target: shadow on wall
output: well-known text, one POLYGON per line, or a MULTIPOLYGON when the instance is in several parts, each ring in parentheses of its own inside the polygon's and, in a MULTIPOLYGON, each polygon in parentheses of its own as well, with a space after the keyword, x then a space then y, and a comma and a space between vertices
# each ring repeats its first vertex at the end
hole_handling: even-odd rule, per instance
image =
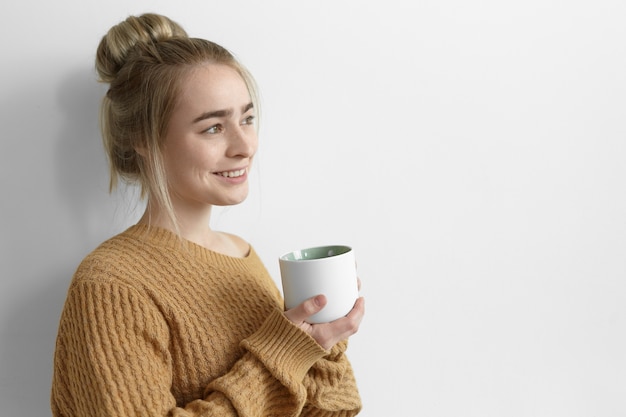
POLYGON ((73 230, 78 234, 74 237, 89 248, 98 243, 102 235, 97 231, 102 229, 103 223, 110 224, 111 218, 106 218, 107 208, 111 207, 111 197, 108 192, 109 177, 106 157, 103 146, 98 121, 100 101, 106 92, 107 86, 98 82, 94 69, 84 68, 69 76, 61 84, 57 96, 59 105, 63 111, 64 123, 60 131, 56 151, 58 192, 61 200, 65 203, 73 225, 73 230))
POLYGON ((21 296, 19 301, 13 303, 17 307, 6 316, 1 330, 2 352, 0 359, 0 372, 7 381, 2 388, 2 407, 9 415, 38 416, 50 415, 50 397, 52 360, 59 317, 72 271, 68 269, 48 274, 44 277, 36 277, 40 285, 31 287, 27 294, 21 296))
MULTIPOLYGON (((52 186, 53 190, 44 190, 49 194, 36 195, 18 219, 33 218, 34 225, 24 225, 24 220, 8 227, 8 235, 21 238, 14 246, 14 256, 8 259, 8 272, 14 277, 7 277, 15 294, 0 325, 0 339, 3 345, 0 351, 1 401, 3 412, 28 416, 50 415, 49 403, 52 371, 52 362, 59 319, 70 279, 80 259, 100 241, 110 226, 111 217, 106 164, 98 128, 98 107, 105 88, 97 83, 94 71, 89 68, 79 68, 58 82, 58 88, 51 90, 51 94, 56 94, 56 100, 49 100, 51 108, 37 110, 63 116, 57 136, 40 140, 56 140, 53 155, 38 155, 41 171, 48 165, 56 170, 56 178, 45 178, 46 172, 37 172, 35 176, 44 176, 40 183, 19 183, 16 187, 52 186), (33 263, 32 252, 50 249, 47 257, 42 255, 33 263), (70 259, 58 259, 63 252, 77 253, 70 259), (71 219, 71 228, 60 219, 71 219), (67 245, 61 251, 58 245, 67 245), (47 215, 30 216, 34 213, 47 215), (53 221, 56 215, 60 221, 53 221)), ((31 111, 32 95, 22 95, 13 104, 11 112, 20 120, 31 111)))

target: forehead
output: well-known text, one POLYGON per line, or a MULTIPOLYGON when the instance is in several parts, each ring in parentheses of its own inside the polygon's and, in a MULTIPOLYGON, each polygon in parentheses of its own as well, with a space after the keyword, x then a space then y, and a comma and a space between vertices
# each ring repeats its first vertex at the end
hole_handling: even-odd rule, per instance
POLYGON ((241 75, 232 67, 222 64, 207 63, 193 68, 182 80, 180 94, 177 107, 182 108, 186 111, 204 111, 238 108, 250 102, 250 95, 245 82, 241 75))

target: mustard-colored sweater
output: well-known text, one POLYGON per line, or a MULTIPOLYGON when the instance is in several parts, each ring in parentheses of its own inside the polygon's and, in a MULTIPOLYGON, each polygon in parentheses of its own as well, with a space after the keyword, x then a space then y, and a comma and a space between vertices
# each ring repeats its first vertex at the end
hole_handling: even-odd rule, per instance
POLYGON ((77 270, 70 286, 60 322, 55 355, 51 402, 53 416, 91 417, 158 416, 355 416, 362 407, 351 367, 345 355, 347 342, 341 342, 327 352, 309 336, 286 319, 282 313, 283 302, 278 289, 253 249, 246 258, 229 257, 186 241, 184 246, 177 236, 167 230, 136 225, 105 242, 85 258, 77 270))

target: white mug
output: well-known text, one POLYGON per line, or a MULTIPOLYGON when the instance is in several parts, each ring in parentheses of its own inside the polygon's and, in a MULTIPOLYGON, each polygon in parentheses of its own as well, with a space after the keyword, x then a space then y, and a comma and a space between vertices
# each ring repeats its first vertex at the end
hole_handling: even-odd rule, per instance
POLYGON ((331 322, 348 314, 353 307, 358 297, 358 285, 354 252, 350 246, 332 245, 303 249, 287 253, 279 258, 279 263, 286 310, 295 307, 307 299, 317 295, 322 294, 326 296, 327 303, 323 309, 306 320, 310 323, 320 323, 331 322))

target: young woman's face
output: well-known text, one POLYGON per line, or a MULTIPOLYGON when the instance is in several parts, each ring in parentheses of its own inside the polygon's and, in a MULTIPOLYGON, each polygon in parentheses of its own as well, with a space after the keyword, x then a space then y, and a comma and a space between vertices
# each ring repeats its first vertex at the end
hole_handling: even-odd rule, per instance
POLYGON ((211 205, 231 205, 241 203, 248 195, 248 175, 258 144, 257 134, 254 124, 254 110, 245 82, 235 70, 227 66, 218 64, 206 64, 192 71, 183 82, 181 95, 170 119, 163 150, 164 162, 171 198, 175 206, 182 204, 188 207, 211 205))

